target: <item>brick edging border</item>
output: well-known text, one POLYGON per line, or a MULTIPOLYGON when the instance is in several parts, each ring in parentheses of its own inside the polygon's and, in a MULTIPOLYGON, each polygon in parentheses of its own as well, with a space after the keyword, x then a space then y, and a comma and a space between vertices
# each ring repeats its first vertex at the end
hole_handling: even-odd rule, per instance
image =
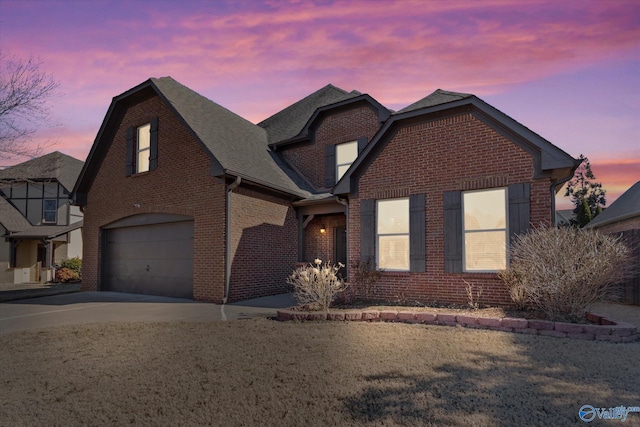
POLYGON ((478 317, 466 314, 462 315, 446 313, 427 312, 360 310, 330 310, 325 312, 284 309, 277 311, 277 320, 287 321, 377 321, 435 325, 459 326, 477 329, 484 329, 553 337, 614 342, 635 342, 638 338, 638 332, 636 326, 628 323, 612 321, 604 316, 593 313, 587 313, 586 318, 595 324, 578 324, 534 319, 486 317, 478 317))

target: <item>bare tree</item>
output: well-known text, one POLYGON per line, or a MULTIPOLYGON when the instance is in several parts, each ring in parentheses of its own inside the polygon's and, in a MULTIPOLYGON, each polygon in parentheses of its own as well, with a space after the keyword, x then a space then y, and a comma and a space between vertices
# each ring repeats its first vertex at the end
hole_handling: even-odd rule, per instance
POLYGON ((0 165, 5 165, 9 162, 26 157, 38 157, 44 148, 43 144, 34 144, 30 137, 43 127, 50 126, 51 107, 48 103, 49 99, 55 94, 59 84, 53 77, 40 69, 41 63, 31 58, 25 60, 8 56, 0 52, 0 165))

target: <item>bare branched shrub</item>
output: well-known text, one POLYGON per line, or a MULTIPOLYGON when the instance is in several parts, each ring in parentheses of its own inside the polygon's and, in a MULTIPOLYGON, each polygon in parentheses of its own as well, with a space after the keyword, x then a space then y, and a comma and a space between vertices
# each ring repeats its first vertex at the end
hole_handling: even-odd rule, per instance
POLYGON ((364 293, 363 298, 367 301, 373 297, 375 293, 374 285, 382 277, 382 270, 379 270, 376 265, 375 260, 370 257, 365 261, 357 260, 351 263, 352 272, 350 281, 359 289, 364 293))
POLYGON ((467 298, 467 303, 470 308, 476 310, 480 309, 480 297, 481 299, 483 289, 481 285, 477 286, 463 279, 465 286, 465 290, 467 298))
POLYGON ((287 283, 292 284, 294 289, 293 293, 298 303, 306 308, 316 310, 328 310, 328 309, 338 293, 343 292, 348 286, 337 273, 344 265, 339 262, 337 266, 328 262, 323 264, 321 259, 316 259, 313 264, 297 268, 287 279, 287 283))
POLYGON ((627 276, 629 269, 629 250, 620 240, 589 230, 570 228, 558 228, 540 227, 518 237, 510 250, 511 264, 509 268, 502 276, 510 287, 513 294, 522 301, 522 292, 526 301, 536 305, 546 313, 551 320, 565 320, 576 322, 582 318, 584 310, 593 303, 611 295, 615 285, 627 276))
POLYGON ((499 275, 506 284, 510 294, 510 296, 517 309, 524 310, 529 307, 529 302, 527 298, 527 294, 521 277, 512 269, 501 271, 499 275))

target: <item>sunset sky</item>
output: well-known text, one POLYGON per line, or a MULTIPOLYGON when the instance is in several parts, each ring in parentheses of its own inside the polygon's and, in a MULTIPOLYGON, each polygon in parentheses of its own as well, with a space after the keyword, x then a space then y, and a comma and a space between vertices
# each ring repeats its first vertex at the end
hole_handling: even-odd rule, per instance
POLYGON ((0 50, 6 55, 40 59, 42 70, 52 74, 60 83, 59 95, 53 99, 55 127, 41 131, 37 137, 55 143, 47 151, 57 150, 85 160, 112 98, 151 77, 170 76, 215 102, 256 123, 327 84, 368 93, 390 109, 399 110, 439 88, 475 94, 572 155, 588 155, 598 182, 607 190, 608 204, 640 178, 640 1, 504 1, 197 1, 193 0, 65 1, 0 0, 0 50))

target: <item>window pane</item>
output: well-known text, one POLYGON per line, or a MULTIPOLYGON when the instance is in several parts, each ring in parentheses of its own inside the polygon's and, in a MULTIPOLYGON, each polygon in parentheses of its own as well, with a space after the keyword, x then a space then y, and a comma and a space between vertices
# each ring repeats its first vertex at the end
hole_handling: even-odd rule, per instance
POLYGON ((403 236, 379 236, 378 243, 378 264, 380 268, 392 270, 409 270, 409 238, 408 234, 403 236))
POLYGON ((140 126, 138 129, 138 139, 137 137, 138 145, 138 151, 145 149, 150 147, 150 124, 145 124, 147 125, 140 126))
POLYGON ((502 270, 506 268, 506 231, 493 231, 491 232, 474 232, 465 234, 465 271, 489 271, 502 270))
POLYGON ((141 172, 145 172, 149 170, 149 160, 150 150, 147 149, 138 153, 137 162, 137 172, 139 173, 141 172))
POLYGON ((378 234, 409 233, 409 199, 394 199, 392 200, 379 200, 377 203, 377 230, 378 234))
POLYGON ((506 194, 505 189, 492 190, 464 193, 464 226, 465 230, 502 229, 506 228, 506 209, 505 200, 506 194))
POLYGON ((46 199, 43 201, 44 209, 45 211, 49 211, 51 210, 55 211, 57 208, 57 200, 50 199, 46 199))
POLYGON ((56 211, 45 211, 43 217, 43 222, 56 222, 56 211))
POLYGON ((355 142, 344 143, 336 146, 336 164, 340 165, 343 164, 349 164, 353 162, 356 158, 358 154, 357 142, 353 141, 355 142))
POLYGON ((339 180, 346 172, 350 166, 350 164, 346 164, 348 165, 342 165, 337 167, 337 180, 339 180))

